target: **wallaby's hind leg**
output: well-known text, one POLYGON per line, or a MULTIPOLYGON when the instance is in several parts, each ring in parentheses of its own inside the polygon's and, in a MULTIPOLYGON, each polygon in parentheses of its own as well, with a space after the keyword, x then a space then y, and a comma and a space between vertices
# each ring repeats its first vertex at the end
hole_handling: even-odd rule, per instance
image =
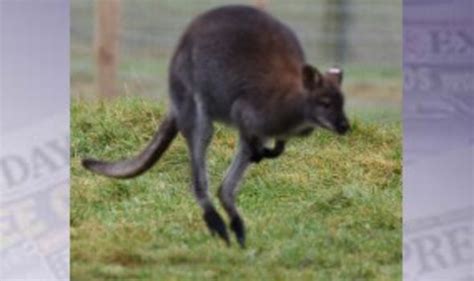
POLYGON ((180 130, 185 138, 189 149, 189 153, 191 161, 192 183, 193 191, 197 201, 204 211, 203 217, 212 235, 217 234, 228 244, 230 243, 225 223, 214 207, 209 196, 208 189, 208 182, 206 164, 206 152, 212 138, 213 130, 212 123, 206 115, 203 108, 199 108, 200 104, 196 104, 192 109, 186 113, 187 117, 182 121, 188 123, 184 126, 181 126, 180 130), (192 111, 195 114, 189 115, 192 111))
POLYGON ((223 206, 228 214, 231 221, 230 225, 231 229, 235 234, 238 241, 241 247, 245 247, 245 226, 235 204, 235 200, 237 193, 240 179, 242 178, 247 168, 251 163, 252 154, 253 152, 250 144, 244 140, 241 139, 234 159, 227 172, 222 184, 219 189, 219 198, 223 206))

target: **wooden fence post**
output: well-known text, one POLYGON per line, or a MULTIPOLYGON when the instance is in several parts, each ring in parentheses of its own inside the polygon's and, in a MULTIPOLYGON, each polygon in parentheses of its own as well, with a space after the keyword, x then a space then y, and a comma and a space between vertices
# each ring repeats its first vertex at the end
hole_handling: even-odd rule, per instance
POLYGON ((254 0, 254 5, 259 8, 262 9, 266 9, 268 5, 268 0, 254 0))
POLYGON ((117 96, 117 76, 118 54, 119 27, 120 23, 120 0, 96 0, 95 11, 95 15, 96 19, 95 24, 95 38, 94 38, 96 61, 96 79, 100 98, 111 98, 117 96))
POLYGON ((336 64, 344 64, 348 59, 348 46, 349 42, 348 33, 350 17, 350 2, 347 0, 326 0, 325 2, 326 10, 323 17, 323 33, 326 37, 323 43, 326 46, 325 50, 327 56, 332 57, 336 64))

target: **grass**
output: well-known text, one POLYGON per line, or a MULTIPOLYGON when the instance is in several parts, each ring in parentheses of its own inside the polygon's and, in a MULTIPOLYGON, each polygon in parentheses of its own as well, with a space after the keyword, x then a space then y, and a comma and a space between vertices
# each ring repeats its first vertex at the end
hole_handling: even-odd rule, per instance
MULTIPOLYGON (((80 167, 80 158, 86 156, 115 159, 134 154, 148 141, 164 114, 163 105, 143 98, 122 98, 106 105, 96 102, 76 99, 72 103, 72 118, 71 256, 71 280, 362 280, 400 280, 402 251, 401 206, 401 131, 399 118, 380 111, 363 114, 359 110, 350 113, 354 129, 349 136, 340 137, 321 131, 303 139, 296 139, 289 144, 286 153, 277 160, 263 162, 250 168, 243 183, 238 203, 248 228, 247 249, 241 250, 235 242, 229 249, 219 240, 210 236, 201 217, 201 212, 190 192, 187 150, 181 137, 174 142, 169 150, 153 169, 144 175, 131 180, 114 180, 94 175, 80 167)), ((235 144, 235 132, 222 126, 218 126, 209 153, 209 175, 213 196, 232 157, 235 144)))

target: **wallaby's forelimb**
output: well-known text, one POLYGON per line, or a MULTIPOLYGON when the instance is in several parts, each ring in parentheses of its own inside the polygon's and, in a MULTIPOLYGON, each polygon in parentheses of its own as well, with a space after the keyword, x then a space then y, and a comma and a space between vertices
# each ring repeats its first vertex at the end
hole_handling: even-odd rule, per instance
POLYGON ((251 159, 250 160, 255 163, 258 163, 265 158, 270 158, 268 159, 276 158, 281 155, 284 151, 285 147, 285 141, 280 140, 276 140, 275 147, 271 149, 264 146, 261 141, 257 138, 252 138, 250 142, 250 146, 252 153, 251 159))
POLYGON ((279 156, 284 152, 285 147, 285 143, 286 142, 280 140, 276 141, 275 146, 273 149, 271 149, 264 147, 262 154, 264 158, 275 158, 279 156))

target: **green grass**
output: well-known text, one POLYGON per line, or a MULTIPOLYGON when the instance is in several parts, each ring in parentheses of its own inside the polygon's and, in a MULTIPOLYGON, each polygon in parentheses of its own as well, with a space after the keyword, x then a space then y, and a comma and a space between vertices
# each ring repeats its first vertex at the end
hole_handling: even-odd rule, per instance
MULTIPOLYGON (((154 168, 144 175, 131 180, 114 180, 92 174, 80 167, 80 158, 86 156, 114 159, 132 155, 145 145, 158 125, 164 113, 163 106, 147 99, 133 98, 121 98, 107 105, 73 99, 72 112, 71 262, 72 280, 358 280, 401 280, 402 237, 401 218, 401 131, 399 117, 394 113, 354 111, 350 115, 354 129, 349 136, 340 137, 321 131, 309 137, 290 142, 284 155, 275 160, 268 160, 252 167, 243 182, 238 204, 248 227, 247 248, 242 250, 235 243, 229 248, 216 238, 210 236, 201 217, 201 212, 189 190, 189 172, 187 152, 182 137, 178 138, 154 168)), ((209 175, 213 196, 234 153, 235 132, 218 125, 209 153, 209 175)))

